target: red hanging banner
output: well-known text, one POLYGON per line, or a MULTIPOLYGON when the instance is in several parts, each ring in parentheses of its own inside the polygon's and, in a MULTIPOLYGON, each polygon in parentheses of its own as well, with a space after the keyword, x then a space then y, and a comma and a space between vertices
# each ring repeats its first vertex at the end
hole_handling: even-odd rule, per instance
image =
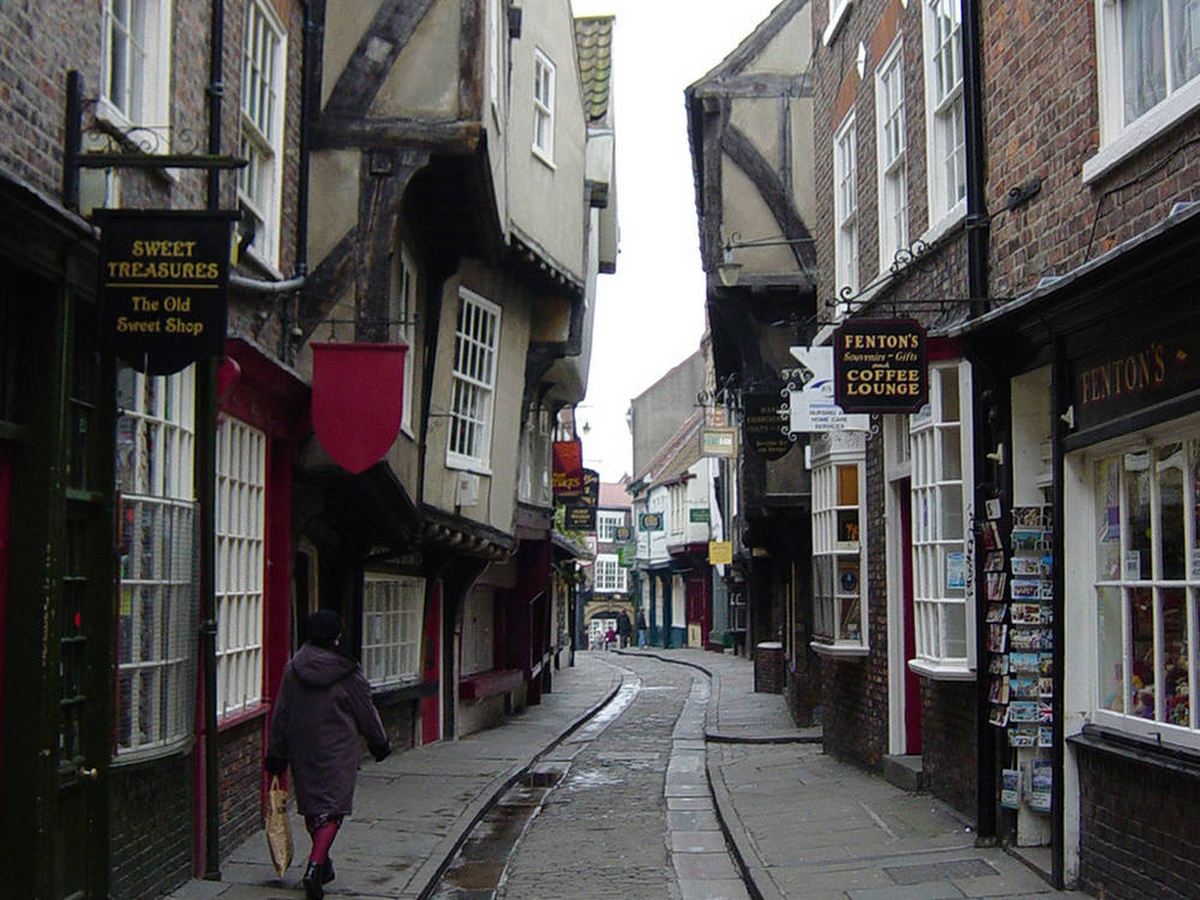
POLYGON ((311 344, 313 355, 312 414, 314 430, 321 446, 336 463, 351 474, 359 474, 383 458, 395 440, 400 428, 403 408, 405 345, 391 344, 344 343, 311 344))
POLYGON ((578 439, 568 441, 554 441, 552 447, 552 490, 555 498, 579 497, 583 491, 582 445, 578 439))

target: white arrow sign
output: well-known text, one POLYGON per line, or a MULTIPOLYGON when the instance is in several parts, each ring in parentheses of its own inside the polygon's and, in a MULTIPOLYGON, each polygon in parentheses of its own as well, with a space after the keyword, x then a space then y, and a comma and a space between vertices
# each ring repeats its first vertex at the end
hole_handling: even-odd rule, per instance
POLYGON ((834 401, 833 362, 833 348, 829 346, 809 347, 795 346, 788 349, 799 364, 798 377, 787 379, 802 386, 790 392, 790 428, 793 433, 847 431, 869 431, 869 414, 846 414, 834 401))

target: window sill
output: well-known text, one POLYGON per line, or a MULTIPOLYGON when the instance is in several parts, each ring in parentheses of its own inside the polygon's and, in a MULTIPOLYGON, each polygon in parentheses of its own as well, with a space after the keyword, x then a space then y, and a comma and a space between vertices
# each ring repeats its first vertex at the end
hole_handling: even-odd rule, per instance
POLYGON ((557 167, 553 160, 551 155, 541 150, 534 145, 531 149, 532 156, 552 171, 557 171, 557 167))
POLYGON ((968 668, 964 665, 951 665, 933 662, 926 660, 914 659, 907 662, 909 670, 921 676, 937 681, 958 682, 971 682, 976 680, 977 674, 975 670, 968 668))
POLYGON ((850 9, 853 4, 853 0, 846 0, 846 1, 831 20, 823 32, 822 39, 824 46, 828 46, 834 40, 848 16, 850 9))
POLYGON ((273 280, 279 281, 284 280, 283 274, 264 256, 253 246, 249 246, 240 255, 239 262, 246 264, 258 272, 273 280))
POLYGON ((460 457, 454 457, 448 455, 445 462, 446 468, 453 471, 463 471, 479 475, 485 477, 491 478, 493 473, 488 464, 483 462, 470 460, 460 457))
MULTIPOLYGON (((98 97, 94 114, 96 123, 125 151, 151 156, 168 154, 170 150, 169 138, 161 137, 160 127, 135 125, 131 120, 105 97, 98 97), (143 139, 152 143, 149 147, 143 146, 143 142, 131 136, 135 132, 150 136, 143 139)), ((180 175, 180 169, 161 167, 148 170, 172 185, 177 183, 180 175)))
POLYGON ((960 201, 948 212, 921 235, 919 241, 931 248, 948 236, 966 220, 966 203, 965 199, 960 201))
POLYGON ((818 641, 812 641, 809 646, 817 655, 831 658, 860 659, 869 656, 869 647, 861 643, 853 642, 840 642, 830 643, 818 641))
POLYGON ((222 733, 254 719, 262 717, 270 711, 271 707, 268 703, 259 700, 254 706, 233 712, 218 719, 218 733, 222 733))
POLYGON ((1200 780, 1200 754, 1194 749, 1168 743, 1158 743, 1143 737, 1138 737, 1109 728, 1089 724, 1079 733, 1066 738, 1067 743, 1075 747, 1108 755, 1139 764, 1151 766, 1191 778, 1200 780))
POLYGON ((189 754, 194 746, 194 739, 192 735, 187 735, 161 744, 124 751, 118 751, 112 758, 110 762, 110 768, 118 768, 136 765, 172 756, 189 754))
POLYGON ((1196 81, 1167 98, 1156 107, 1125 128, 1083 164, 1081 176, 1083 184, 1088 185, 1105 175, 1127 159, 1161 137, 1163 133, 1196 111, 1200 104, 1200 81, 1196 81))
POLYGON ((438 686, 436 682, 427 682, 411 681, 409 682, 399 682, 383 685, 371 686, 371 694, 372 700, 377 707, 386 707, 421 699, 437 694, 438 686))
POLYGON ((514 690, 520 686, 523 681, 523 672, 519 668, 487 671, 462 677, 458 683, 458 693, 461 700, 475 701, 514 690))

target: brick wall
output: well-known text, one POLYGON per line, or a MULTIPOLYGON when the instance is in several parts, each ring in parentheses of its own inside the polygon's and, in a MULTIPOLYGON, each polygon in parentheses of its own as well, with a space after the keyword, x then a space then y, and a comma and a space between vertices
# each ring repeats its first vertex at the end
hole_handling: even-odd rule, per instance
POLYGON ((923 778, 929 791, 972 820, 976 818, 977 749, 975 718, 975 682, 945 682, 922 679, 922 725, 923 737, 922 752, 923 778))
POLYGON ((1169 900, 1195 896, 1200 879, 1200 820, 1194 812, 1200 802, 1200 781, 1195 777, 1080 747, 1078 751, 1080 790, 1080 887, 1107 898, 1163 898, 1169 900))
POLYGON ((219 800, 220 809, 219 850, 221 858, 225 859, 249 836, 262 828, 264 812, 262 791, 264 782, 263 766, 265 718, 256 717, 220 732, 218 753, 220 777, 219 800))
POLYGON ((193 771, 191 754, 183 753, 144 763, 110 768, 110 895, 114 900, 160 896, 187 880, 192 875, 193 855, 193 771))

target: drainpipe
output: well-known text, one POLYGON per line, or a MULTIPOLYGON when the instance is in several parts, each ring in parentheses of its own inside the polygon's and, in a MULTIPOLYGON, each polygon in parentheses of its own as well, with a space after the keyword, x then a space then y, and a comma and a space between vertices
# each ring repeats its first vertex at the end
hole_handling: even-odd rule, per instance
MULTIPOLYGON (((966 174, 966 215, 967 285, 970 317, 976 317, 986 312, 988 291, 988 257, 990 222, 986 209, 982 47, 979 0, 961 0, 964 127, 966 174)), ((977 677, 976 684, 976 814, 977 833, 980 838, 991 839, 996 835, 996 739, 987 717, 989 702, 987 677, 977 677)), ((985 603, 977 596, 976 659, 987 659, 985 603)), ((976 397, 981 397, 989 386, 993 397, 997 394, 985 371, 973 364, 976 397)), ((976 440, 975 467, 977 477, 989 469, 985 455, 991 448, 976 440)), ((976 403, 976 435, 999 439, 986 425, 982 403, 976 403)), ((982 560, 977 560, 976 585, 982 584, 982 560)), ((976 497, 976 509, 982 501, 976 497)))
MULTIPOLYGON (((217 628, 215 605, 215 434, 217 414, 217 359, 203 359, 199 365, 196 386, 196 410, 195 475, 198 488, 199 586, 200 631, 204 680, 203 698, 205 817, 204 879, 219 880, 219 766, 218 753, 216 655, 217 628)), ((222 65, 223 59, 224 0, 211 0, 210 79, 206 89, 209 121, 208 152, 219 156, 222 146, 221 123, 224 90, 222 65)), ((220 170, 208 171, 207 206, 209 210, 220 210, 220 170)))
POLYGON ((963 84, 966 172, 966 223, 968 278, 968 296, 971 302, 970 311, 972 318, 985 312, 988 293, 988 261, 990 222, 986 207, 985 184, 985 154, 983 108, 983 76, 979 0, 962 0, 963 84))

